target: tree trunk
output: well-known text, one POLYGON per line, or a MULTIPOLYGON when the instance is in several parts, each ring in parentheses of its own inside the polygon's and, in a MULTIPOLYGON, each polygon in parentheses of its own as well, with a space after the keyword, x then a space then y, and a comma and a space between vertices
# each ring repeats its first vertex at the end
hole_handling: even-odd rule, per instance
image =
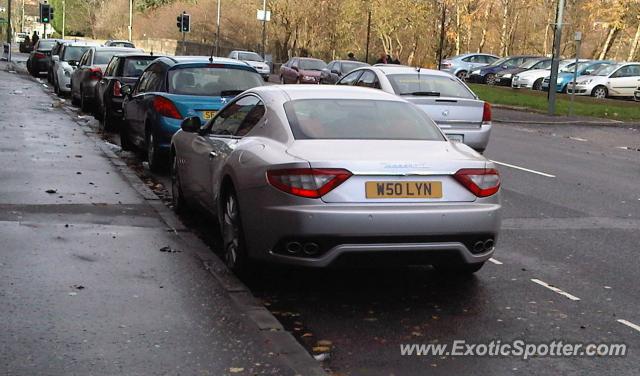
POLYGON ((614 42, 620 31, 620 28, 616 26, 612 26, 609 28, 609 32, 601 51, 601 52, 598 59, 600 60, 604 60, 609 52, 614 42))
POLYGON ((479 43, 478 49, 477 53, 482 53, 485 45, 486 43, 486 38, 488 27, 488 21, 492 11, 493 5, 493 3, 490 3, 489 7, 485 7, 484 20, 483 27, 481 33, 481 39, 479 43))
POLYGON ((461 22, 460 11, 460 7, 458 2, 456 2, 456 8, 455 6, 456 14, 456 30, 455 47, 456 55, 460 55, 461 45, 461 22))
POLYGON ((502 0, 503 11, 502 18, 501 34, 500 41, 500 53, 503 57, 507 55, 508 35, 507 36, 508 30, 507 26, 508 20, 508 14, 509 9, 508 5, 510 0, 502 0))
POLYGON ((553 11, 553 7, 550 6, 546 24, 545 29, 543 44, 543 53, 546 57, 549 53, 548 48, 549 50, 549 33, 551 26, 552 18, 554 13, 553 11))
POLYGON ((627 60, 630 61, 634 61, 635 56, 638 45, 640 42, 640 18, 639 21, 638 25, 633 42, 631 46, 629 54, 627 60))

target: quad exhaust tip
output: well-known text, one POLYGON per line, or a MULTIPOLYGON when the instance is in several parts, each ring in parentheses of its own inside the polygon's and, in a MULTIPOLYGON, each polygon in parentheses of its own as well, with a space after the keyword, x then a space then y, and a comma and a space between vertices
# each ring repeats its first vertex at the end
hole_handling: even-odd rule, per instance
POLYGON ((477 241, 473 246, 473 253, 481 253, 490 251, 493 249, 495 244, 494 240, 490 238, 483 241, 477 241))
POLYGON ((298 255, 302 253, 308 256, 312 256, 318 254, 320 251, 320 247, 317 243, 313 242, 305 242, 304 244, 296 241, 292 241, 285 244, 285 248, 288 253, 292 255, 298 255))
POLYGON ((288 253, 293 254, 297 254, 302 250, 302 246, 301 243, 297 242, 290 242, 286 243, 286 249, 288 253))

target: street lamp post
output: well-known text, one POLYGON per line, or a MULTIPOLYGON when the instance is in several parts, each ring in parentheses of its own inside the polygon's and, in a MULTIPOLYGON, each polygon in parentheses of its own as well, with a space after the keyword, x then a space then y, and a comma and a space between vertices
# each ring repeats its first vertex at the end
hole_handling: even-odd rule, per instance
POLYGON ((446 5, 445 1, 442 1, 442 10, 440 34, 440 39, 438 55, 438 69, 441 69, 442 59, 443 50, 444 46, 445 27, 446 11, 446 5))
POLYGON ((219 51, 220 31, 220 24, 221 4, 221 0, 217 0, 217 20, 216 39, 215 52, 216 56, 219 56, 219 51))
POLYGON ((575 33, 574 40, 576 44, 576 52, 574 68, 573 73, 571 99, 569 106, 569 115, 573 115, 573 105, 575 94, 575 87, 577 79, 577 74, 580 51, 581 41, 582 37, 582 33, 578 31, 575 33))
POLYGON ((132 41, 132 27, 133 9, 133 0, 129 0, 129 18, 128 33, 128 37, 129 41, 132 41))
POLYGON ((559 68, 560 52, 563 22, 563 16, 565 4, 565 0, 559 0, 556 16, 553 53, 549 87, 548 106, 548 114, 554 115, 556 110, 556 89, 559 68))
POLYGON ((266 24, 267 20, 266 13, 266 0, 263 0, 263 16, 262 23, 263 21, 262 36, 262 55, 263 59, 265 59, 266 49, 266 24))
POLYGON ((62 2, 62 39, 65 39, 65 31, 66 11, 66 1, 64 0, 62 2))

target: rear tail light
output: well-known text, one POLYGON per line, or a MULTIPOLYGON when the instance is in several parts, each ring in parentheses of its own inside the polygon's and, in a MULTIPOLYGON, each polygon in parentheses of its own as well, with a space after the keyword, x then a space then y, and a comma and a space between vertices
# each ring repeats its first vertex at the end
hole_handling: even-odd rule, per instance
POLYGON ((492 111, 491 106, 488 102, 484 102, 483 113, 482 122, 485 123, 490 123, 492 120, 492 111))
POLYGON ((113 87, 113 96, 116 97, 122 97, 121 86, 122 88, 121 82, 117 80, 115 80, 113 87))
POLYGON ((451 67, 451 63, 449 62, 442 62, 441 64, 441 68, 445 69, 449 69, 451 67))
POLYGON ((457 181, 478 197, 487 197, 497 193, 500 187, 500 177, 498 171, 494 169, 461 169, 453 176, 457 181))
POLYGON ((320 198, 347 180, 352 174, 348 170, 342 169, 320 169, 305 168, 301 169, 290 169, 272 170, 267 172, 267 178, 269 183, 273 186, 283 191, 297 196, 309 198, 320 198))
POLYGON ((89 79, 93 79, 98 80, 102 78, 102 72, 100 68, 98 67, 94 67, 89 69, 89 79))
POLYGON ((176 119, 182 119, 182 116, 175 105, 172 101, 164 97, 156 96, 153 101, 153 107, 160 115, 176 119))
POLYGON ((35 58, 37 59, 41 59, 46 57, 46 54, 40 52, 36 52, 34 55, 35 58))

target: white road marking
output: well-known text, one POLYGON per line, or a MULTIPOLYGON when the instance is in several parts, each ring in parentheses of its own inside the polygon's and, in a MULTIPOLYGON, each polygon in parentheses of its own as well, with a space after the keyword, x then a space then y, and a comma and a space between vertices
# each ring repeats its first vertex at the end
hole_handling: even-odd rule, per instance
POLYGON ((493 160, 490 160, 493 162, 499 165, 500 165, 520 170, 532 173, 551 178, 555 178, 557 176, 546 173, 518 166, 506 163, 493 160))
POLYGON ((619 319, 616 321, 631 328, 639 332, 640 332, 640 326, 623 319, 619 319))
POLYGON ((488 260, 494 264, 498 265, 502 265, 504 264, 500 261, 496 259, 492 258, 491 258, 488 260))
POLYGON ((581 299, 564 291, 556 287, 550 285, 545 282, 538 279, 531 279, 531 281, 542 286, 547 288, 574 301, 578 301, 581 299))
POLYGON ((577 137, 569 137, 570 139, 578 141, 585 142, 589 140, 583 138, 577 137))

